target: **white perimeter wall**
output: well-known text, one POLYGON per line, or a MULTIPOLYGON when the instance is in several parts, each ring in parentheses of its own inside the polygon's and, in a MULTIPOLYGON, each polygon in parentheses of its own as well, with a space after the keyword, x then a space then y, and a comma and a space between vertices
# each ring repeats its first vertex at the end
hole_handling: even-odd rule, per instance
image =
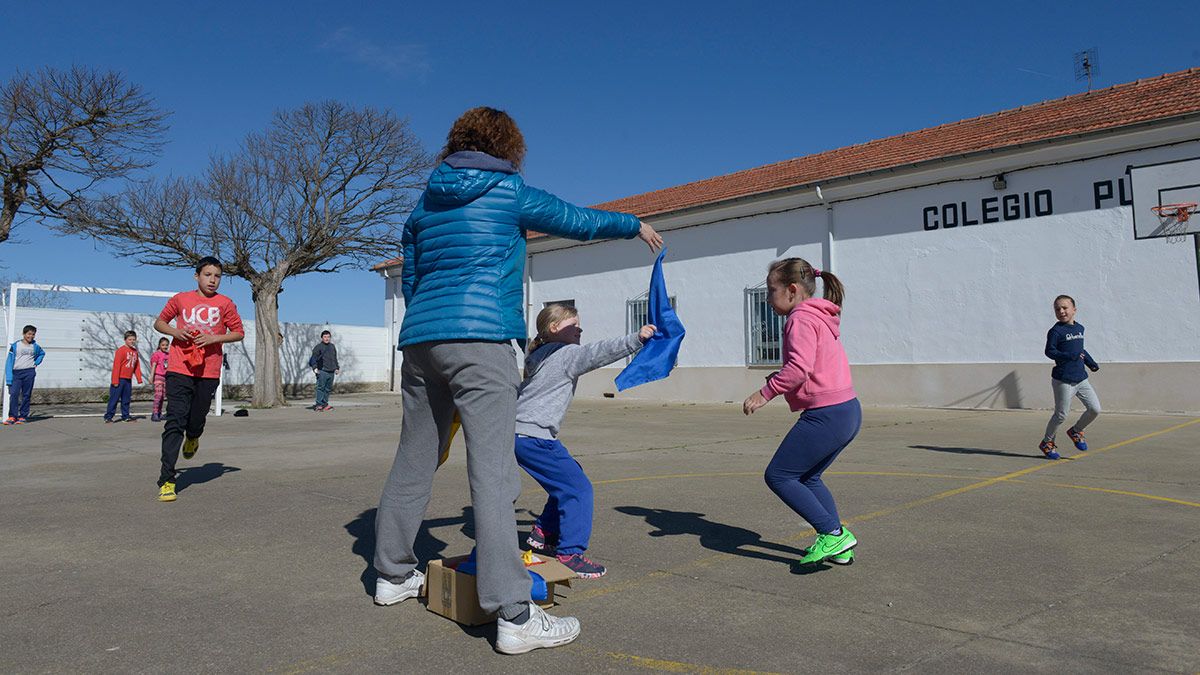
MULTIPOLYGON (((104 387, 108 385, 114 351, 123 343, 123 333, 130 329, 137 331, 144 375, 148 372, 148 359, 161 336, 153 330, 154 315, 147 314, 25 308, 17 307, 16 330, 29 323, 38 328, 37 341, 48 353, 38 370, 36 388, 104 387)), ((285 339, 281 352, 281 367, 286 384, 307 384, 313 380, 307 361, 323 330, 330 330, 337 348, 341 370, 338 382, 388 382, 390 365, 387 327, 284 323, 283 328, 285 339)), ((230 368, 225 371, 225 384, 250 384, 253 380, 255 321, 244 321, 246 336, 242 342, 224 346, 230 368)))

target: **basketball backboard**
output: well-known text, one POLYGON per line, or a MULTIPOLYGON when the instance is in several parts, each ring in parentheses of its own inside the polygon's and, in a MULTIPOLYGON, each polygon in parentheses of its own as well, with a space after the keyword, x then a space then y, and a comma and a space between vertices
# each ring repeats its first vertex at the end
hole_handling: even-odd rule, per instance
POLYGON ((1165 209, 1161 218, 1155 211, 1155 207, 1173 204, 1193 204, 1192 213, 1200 202, 1200 157, 1148 165, 1130 167, 1130 181, 1132 186, 1134 234, 1136 239, 1171 237, 1200 233, 1200 215, 1181 219, 1176 216, 1177 209, 1165 209))

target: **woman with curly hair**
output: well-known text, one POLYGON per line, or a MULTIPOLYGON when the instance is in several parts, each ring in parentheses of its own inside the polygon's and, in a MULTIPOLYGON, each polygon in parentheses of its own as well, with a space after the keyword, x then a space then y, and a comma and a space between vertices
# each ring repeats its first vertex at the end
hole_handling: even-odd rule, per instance
POLYGON ((475 517, 478 592, 481 609, 498 614, 496 650, 511 654, 567 644, 576 638, 581 630, 575 617, 552 618, 530 601, 530 579, 521 560, 513 505, 521 490, 513 444, 519 379, 515 341, 526 337, 522 283, 528 230, 579 240, 640 237, 654 251, 663 243, 656 231, 633 215, 577 207, 524 183, 519 172, 525 153, 524 137, 508 113, 485 106, 466 111, 451 127, 439 163, 402 231, 402 291, 407 306, 397 345, 402 351, 403 420, 398 450, 377 511, 375 568, 379 574, 374 602, 387 606, 418 595, 424 576, 418 569, 413 544, 423 521, 441 448, 449 439, 457 410, 466 439, 468 473, 475 517))

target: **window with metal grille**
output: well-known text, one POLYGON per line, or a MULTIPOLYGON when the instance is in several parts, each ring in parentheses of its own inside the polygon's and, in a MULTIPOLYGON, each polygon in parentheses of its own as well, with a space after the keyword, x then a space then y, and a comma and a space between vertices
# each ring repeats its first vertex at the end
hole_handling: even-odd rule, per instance
POLYGON ((745 290, 746 324, 746 361, 748 365, 778 365, 781 361, 781 335, 785 317, 775 314, 767 298, 767 289, 765 283, 745 290))
MULTIPOLYGON (((648 324, 648 291, 634 298, 627 300, 627 333, 632 333, 637 331, 644 325, 648 324)), ((672 309, 677 309, 676 296, 669 296, 670 305, 672 309)))

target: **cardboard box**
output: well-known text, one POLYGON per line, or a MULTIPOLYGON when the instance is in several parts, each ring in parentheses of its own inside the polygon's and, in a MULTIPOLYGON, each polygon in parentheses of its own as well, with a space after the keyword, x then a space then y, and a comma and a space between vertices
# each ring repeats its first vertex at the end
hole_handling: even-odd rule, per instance
MULTIPOLYGON (((425 588, 428 610, 465 625, 472 626, 492 622, 496 615, 485 613, 479 605, 475 576, 462 573, 455 568, 469 557, 464 555, 430 562, 427 566, 425 588)), ((555 605, 556 587, 560 585, 570 586, 570 580, 576 577, 575 573, 552 557, 533 554, 543 562, 525 568, 539 574, 547 583, 547 600, 536 603, 543 607, 549 607, 555 605)))

